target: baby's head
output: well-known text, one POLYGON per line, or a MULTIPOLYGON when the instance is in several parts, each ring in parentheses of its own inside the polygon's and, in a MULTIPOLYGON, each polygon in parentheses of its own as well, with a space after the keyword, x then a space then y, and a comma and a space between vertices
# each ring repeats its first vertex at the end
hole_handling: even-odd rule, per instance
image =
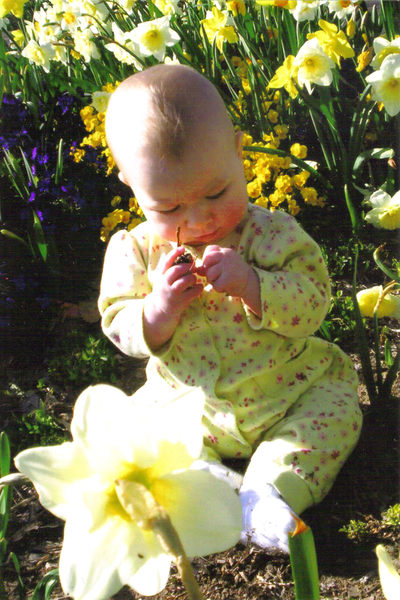
POLYGON ((120 172, 120 179, 131 187, 151 227, 164 239, 175 241, 177 227, 181 228, 181 238, 184 243, 198 245, 217 242, 233 230, 242 219, 247 209, 248 201, 241 157, 241 132, 235 133, 223 102, 215 87, 204 77, 192 68, 181 65, 157 65, 130 77, 121 83, 111 98, 107 112, 106 123, 107 141, 120 172))

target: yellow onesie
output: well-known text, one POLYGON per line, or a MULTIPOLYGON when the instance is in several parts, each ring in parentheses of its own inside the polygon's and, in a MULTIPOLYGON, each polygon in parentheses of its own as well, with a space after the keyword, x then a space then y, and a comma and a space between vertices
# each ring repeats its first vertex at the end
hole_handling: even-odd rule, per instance
MULTIPOLYGON (((142 315, 144 298, 152 289, 152 283, 160 258, 174 247, 173 243, 164 240, 151 232, 146 222, 129 232, 121 230, 112 237, 106 253, 99 301, 103 331, 125 354, 140 357, 149 356, 146 384, 135 393, 147 398, 168 400, 184 389, 202 390, 205 399, 204 422, 204 441, 210 458, 250 458, 261 443, 265 460, 265 480, 275 486, 289 505, 298 513, 322 499, 330 489, 339 470, 353 449, 360 435, 361 417, 357 395, 357 378, 350 359, 335 345, 313 336, 326 315, 330 296, 329 277, 318 246, 289 214, 279 211, 272 212, 250 204, 245 219, 218 245, 235 249, 257 271, 261 289, 262 319, 257 318, 240 299, 216 292, 211 285, 206 285, 201 295, 186 309, 171 340, 155 354, 150 351, 143 336, 142 315)), ((203 248, 188 248, 201 260, 203 248)))

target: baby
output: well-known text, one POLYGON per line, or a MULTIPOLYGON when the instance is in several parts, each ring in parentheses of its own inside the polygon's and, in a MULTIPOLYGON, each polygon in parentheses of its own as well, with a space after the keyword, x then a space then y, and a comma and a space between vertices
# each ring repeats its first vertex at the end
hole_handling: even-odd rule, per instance
POLYGON ((193 69, 180 65, 157 65, 134 75, 121 83, 111 98, 106 117, 107 141, 120 172, 120 179, 132 189, 147 220, 129 232, 121 230, 112 237, 106 253, 99 304, 104 332, 125 354, 149 358, 146 384, 135 393, 146 400, 172 401, 183 392, 200 393, 204 404, 203 426, 206 461, 200 465, 238 487, 243 509, 243 542, 250 541, 264 548, 288 551, 287 533, 295 528, 293 516, 320 501, 330 489, 337 474, 359 438, 361 419, 357 398, 357 380, 350 359, 336 346, 311 335, 318 329, 328 309, 330 294, 328 275, 319 248, 290 215, 280 211, 272 212, 248 203, 241 151, 242 132, 235 132, 223 102, 213 84, 193 69), (220 464, 225 459, 245 459, 247 466, 243 478, 220 464), (178 257, 189 250, 196 262, 178 262, 178 257), (177 228, 182 245, 177 245, 177 228))

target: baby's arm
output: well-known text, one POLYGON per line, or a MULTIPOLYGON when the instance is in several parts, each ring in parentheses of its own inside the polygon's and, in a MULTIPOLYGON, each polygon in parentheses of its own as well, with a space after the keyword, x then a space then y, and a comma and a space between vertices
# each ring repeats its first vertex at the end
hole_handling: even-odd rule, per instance
POLYGON ((124 353, 132 356, 145 357, 165 344, 172 335, 183 311, 194 298, 202 292, 202 286, 196 283, 195 274, 190 272, 190 264, 173 265, 174 260, 185 251, 182 247, 163 256, 149 280, 149 261, 148 240, 145 229, 139 225, 136 236, 133 232, 118 232, 111 239, 106 252, 102 277, 99 304, 103 330, 106 336, 124 353))
POLYGON ((260 287, 258 275, 252 267, 233 249, 220 247, 216 245, 210 245, 205 249, 201 271, 217 292, 223 292, 235 297, 240 297, 247 306, 256 316, 261 317, 261 308, 260 287))
POLYGON ((180 320, 182 313, 193 300, 202 293, 203 286, 197 282, 196 277, 192 270, 192 264, 188 263, 174 264, 176 258, 184 252, 183 248, 177 248, 168 253, 163 259, 159 267, 159 276, 155 278, 152 292, 145 298, 143 316, 143 327, 145 340, 152 351, 157 351, 171 338, 180 320))

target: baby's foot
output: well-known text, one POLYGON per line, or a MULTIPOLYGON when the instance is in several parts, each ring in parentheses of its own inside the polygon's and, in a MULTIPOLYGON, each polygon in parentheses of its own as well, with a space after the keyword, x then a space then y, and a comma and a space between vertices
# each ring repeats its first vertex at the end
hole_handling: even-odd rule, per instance
POLYGON ((246 544, 250 542, 264 549, 279 549, 284 552, 288 553, 288 533, 295 530, 296 526, 293 512, 280 495, 276 488, 270 484, 264 484, 261 489, 241 489, 239 495, 242 503, 243 525, 243 529, 240 540, 241 543, 246 544))

